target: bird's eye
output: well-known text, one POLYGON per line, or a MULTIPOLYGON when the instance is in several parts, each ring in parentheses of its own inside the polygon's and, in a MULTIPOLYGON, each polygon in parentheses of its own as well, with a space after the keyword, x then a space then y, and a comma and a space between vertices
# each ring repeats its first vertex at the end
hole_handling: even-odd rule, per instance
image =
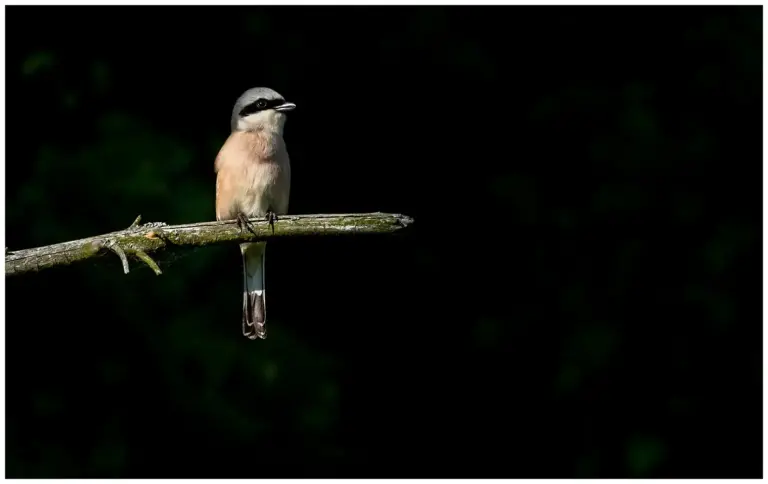
POLYGON ((261 99, 255 103, 256 107, 262 109, 266 107, 267 106, 267 102, 265 100, 261 99))

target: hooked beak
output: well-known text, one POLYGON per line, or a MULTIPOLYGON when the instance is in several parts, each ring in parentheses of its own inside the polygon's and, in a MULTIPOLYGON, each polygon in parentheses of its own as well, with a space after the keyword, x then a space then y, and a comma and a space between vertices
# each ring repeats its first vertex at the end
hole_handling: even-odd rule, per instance
POLYGON ((296 108, 296 105, 293 103, 287 102, 283 104, 275 107, 274 109, 279 112, 285 112, 290 111, 296 108))

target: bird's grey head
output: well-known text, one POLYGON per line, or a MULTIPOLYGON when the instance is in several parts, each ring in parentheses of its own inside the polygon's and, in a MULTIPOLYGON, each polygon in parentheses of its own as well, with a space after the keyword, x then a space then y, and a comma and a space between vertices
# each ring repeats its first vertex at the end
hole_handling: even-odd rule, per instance
POLYGON ((286 113, 297 107, 292 103, 286 102, 282 95, 271 89, 264 87, 255 87, 244 92, 237 100, 232 111, 231 124, 232 131, 265 130, 275 131, 281 134, 286 120, 286 113))

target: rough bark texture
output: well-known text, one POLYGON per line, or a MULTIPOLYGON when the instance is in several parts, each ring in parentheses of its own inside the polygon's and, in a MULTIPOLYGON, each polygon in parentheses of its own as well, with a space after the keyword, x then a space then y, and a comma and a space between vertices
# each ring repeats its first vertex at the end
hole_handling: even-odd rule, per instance
POLYGON ((250 230, 241 230, 237 221, 208 222, 170 226, 163 223, 140 224, 140 215, 127 230, 42 247, 15 251, 6 250, 6 276, 33 272, 60 265, 66 265, 111 252, 121 259, 125 274, 129 272, 128 259, 132 257, 141 260, 148 265, 159 275, 161 271, 148 254, 155 251, 176 246, 200 246, 286 237, 358 234, 386 234, 405 228, 413 222, 412 218, 400 214, 369 213, 357 214, 282 215, 274 224, 274 234, 267 220, 250 219, 250 230))

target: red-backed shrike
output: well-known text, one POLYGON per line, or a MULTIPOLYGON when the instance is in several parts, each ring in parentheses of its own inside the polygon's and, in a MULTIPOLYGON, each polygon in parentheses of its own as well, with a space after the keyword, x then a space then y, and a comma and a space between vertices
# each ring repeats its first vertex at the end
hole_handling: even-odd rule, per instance
MULTIPOLYGON (((248 90, 239 97, 235 104, 231 119, 231 133, 219 152, 215 161, 215 170, 217 174, 216 195, 216 220, 239 220, 241 227, 247 226, 247 218, 264 217, 273 222, 276 216, 287 213, 289 201, 291 174, 289 158, 283 138, 283 133, 287 112, 296 108, 295 104, 287 102, 280 94, 268 88, 259 87, 248 90)), ((240 244, 243 261, 244 280, 242 332, 249 339, 266 339, 265 274, 265 241, 240 244)))

